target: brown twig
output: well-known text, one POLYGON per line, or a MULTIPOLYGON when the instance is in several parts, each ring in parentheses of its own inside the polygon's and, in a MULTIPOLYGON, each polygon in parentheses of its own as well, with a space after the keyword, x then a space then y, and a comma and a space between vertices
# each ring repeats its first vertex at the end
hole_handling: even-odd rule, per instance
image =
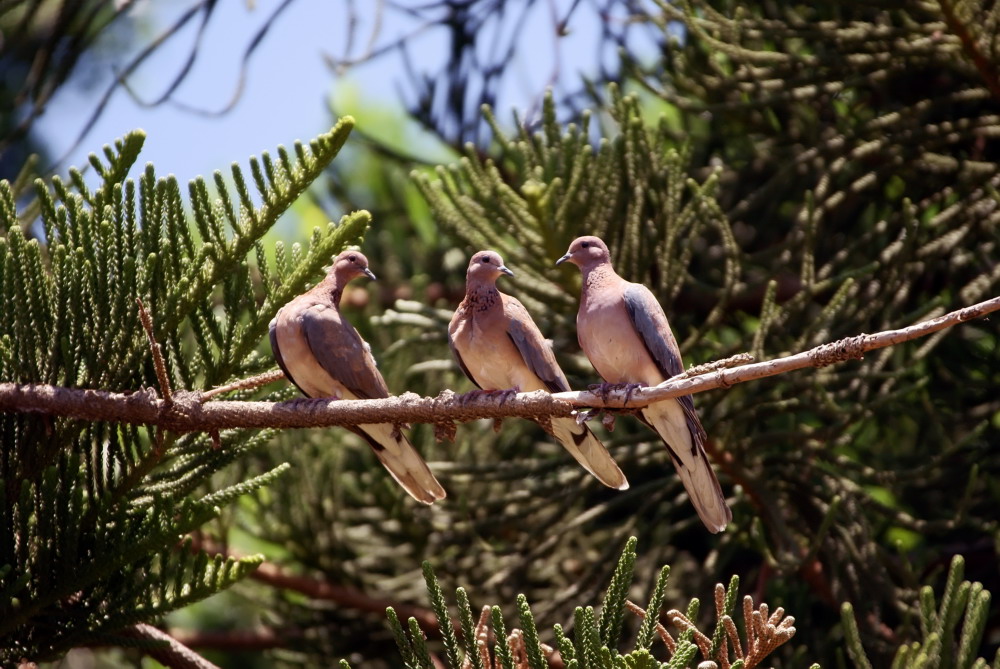
POLYGON ((694 642, 697 646, 706 660, 711 658, 711 639, 697 628, 697 627, 685 614, 678 610, 672 609, 667 612, 666 616, 668 620, 679 628, 685 631, 689 630, 692 632, 694 642))
POLYGON ((752 354, 744 352, 722 359, 715 361, 694 366, 685 371, 682 376, 688 378, 704 374, 724 368, 729 368, 752 363, 755 357, 752 354))
POLYGON ((303 634, 301 630, 293 629, 274 630, 267 628, 260 628, 251 630, 199 631, 190 631, 171 629, 170 633, 176 640, 189 648, 226 651, 258 651, 289 647, 290 643, 302 638, 303 634))
MULTIPOLYGON (((478 654, 480 662, 483 667, 490 668, 494 666, 490 659, 489 648, 491 612, 491 606, 485 605, 482 609, 474 630, 474 636, 475 652, 478 654)), ((472 655, 468 655, 463 659, 462 669, 471 669, 473 665, 472 655)))
POLYGON ((967 27, 957 15, 950 0, 937 0, 948 28, 961 40, 963 50, 970 59, 995 100, 1000 101, 1000 81, 991 61, 982 51, 975 39, 970 33, 967 27))
POLYGON ((164 361, 162 355, 162 350, 154 335, 152 318, 146 310, 140 298, 136 298, 141 322, 145 331, 153 358, 155 371, 161 390, 164 402, 169 408, 173 403, 173 399, 169 379, 164 361))
MULTIPOLYGON (((655 625, 655 630, 667 648, 670 657, 672 657, 676 651, 676 642, 665 627, 658 621, 655 625)), ((626 607, 642 619, 646 617, 647 613, 644 609, 630 600, 626 600, 626 607)))
POLYGON ((142 649, 146 654, 167 667, 174 669, 218 669, 217 665, 208 661, 168 634, 151 625, 140 623, 120 632, 124 636, 144 640, 151 640, 165 642, 166 646, 142 649))
MULTIPOLYGON (((250 574, 249 578, 274 587, 298 592, 316 600, 330 601, 344 607, 360 611, 374 613, 384 616, 387 607, 392 606, 403 619, 414 617, 425 631, 439 631, 438 622, 435 614, 431 610, 416 606, 371 596, 356 588, 336 584, 325 580, 290 573, 273 563, 265 562, 250 574)), ((192 544, 192 549, 239 559, 238 554, 226 550, 203 538, 197 538, 192 544)))
POLYGON ((313 599, 330 601, 350 609, 378 614, 384 616, 387 607, 392 606, 403 619, 414 617, 425 631, 438 629, 437 619, 432 611, 420 607, 371 596, 356 588, 336 584, 319 579, 289 573, 273 563, 265 563, 250 574, 250 578, 275 587, 294 591, 304 594, 313 599))
MULTIPOLYGON (((31 384, 0 383, 0 411, 36 412, 88 420, 154 425, 177 433, 241 428, 285 428, 350 426, 367 423, 432 423, 510 417, 541 419, 552 416, 569 416, 578 407, 623 408, 627 391, 612 391, 605 396, 587 391, 521 393, 502 400, 486 395, 463 398, 447 390, 432 399, 411 393, 383 399, 359 400, 305 399, 279 403, 265 402, 215 401, 203 402, 199 393, 178 391, 173 394, 173 406, 145 391, 128 394, 31 384)), ((675 377, 655 387, 635 390, 628 399, 630 409, 670 398, 691 394, 809 367, 820 367, 844 360, 861 358, 865 352, 921 337, 1000 309, 1000 296, 906 328, 847 338, 779 359, 724 369, 691 378, 675 377)))
POLYGON ((285 379, 284 373, 280 370, 273 370, 258 375, 213 388, 201 394, 201 401, 205 401, 218 395, 238 390, 245 390, 254 388, 285 379))
MULTIPOLYGON (((507 645, 511 653, 513 665, 516 669, 530 669, 531 666, 523 631, 518 628, 513 628, 507 638, 507 645)), ((551 669, 563 669, 565 664, 560 654, 552 647, 543 643, 539 644, 547 665, 551 669)))

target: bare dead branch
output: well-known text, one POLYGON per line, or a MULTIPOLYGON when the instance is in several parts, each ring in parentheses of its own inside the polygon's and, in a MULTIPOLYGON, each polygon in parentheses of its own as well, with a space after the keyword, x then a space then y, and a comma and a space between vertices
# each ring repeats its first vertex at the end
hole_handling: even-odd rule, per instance
POLYGON ((140 623, 121 632, 121 635, 137 639, 162 641, 166 642, 166 646, 160 648, 144 649, 145 653, 165 666, 174 669, 219 669, 216 665, 203 658, 168 634, 148 624, 140 623))
POLYGON ((161 390, 165 404, 169 406, 173 404, 173 399, 168 375, 162 354, 162 350, 155 337, 152 319, 142 303, 141 299, 136 298, 136 302, 139 310, 140 320, 145 331, 153 359, 155 371, 161 390))
POLYGON ((247 390, 262 386, 286 378, 280 369, 267 372, 251 377, 213 388, 201 394, 201 400, 206 401, 211 398, 218 395, 239 390, 247 390))
MULTIPOLYGON (((387 607, 392 606, 405 620, 413 616, 425 631, 437 632, 439 627, 436 615, 430 609, 372 596, 359 589, 334 583, 323 579, 292 573, 271 562, 265 562, 249 574, 249 578, 276 588, 290 590, 306 595, 312 599, 328 601, 350 609, 384 616, 387 607)), ((208 553, 238 559, 242 556, 203 537, 195 537, 192 549, 208 551, 208 553)), ((460 621, 454 621, 460 627, 460 621)))
POLYGON ((674 397, 691 394, 809 367, 821 367, 841 361, 861 358, 865 352, 911 340, 1000 310, 1000 296, 903 329, 850 337, 779 359, 724 369, 689 378, 678 376, 655 387, 636 390, 628 398, 627 391, 612 391, 605 396, 584 390, 550 394, 543 391, 516 394, 513 398, 484 394, 465 398, 447 389, 434 398, 408 393, 383 399, 363 400, 303 399, 281 402, 202 401, 204 394, 188 391, 174 391, 172 406, 148 389, 128 394, 36 384, 0 383, 0 411, 41 413, 87 420, 153 425, 175 432, 208 432, 240 428, 289 428, 347 426, 377 422, 435 424, 438 434, 447 435, 453 421, 465 422, 485 418, 521 417, 542 420, 552 416, 571 416, 577 407, 618 408, 636 408, 674 397))
POLYGON ((118 87, 166 42, 170 40, 173 36, 180 33, 187 23, 201 12, 206 11, 213 3, 206 0, 200 0, 185 11, 183 15, 171 26, 152 40, 132 59, 117 74, 114 81, 106 88, 71 145, 45 172, 53 172, 55 167, 63 163, 78 147, 97 123, 118 87))
POLYGON ((275 587, 294 591, 304 594, 313 599, 330 601, 347 608, 384 616, 387 607, 392 606, 405 620, 411 617, 416 618, 425 631, 438 629, 437 619, 433 611, 420 607, 372 596, 358 589, 329 582, 325 580, 290 573, 273 563, 264 563, 250 574, 250 578, 275 587))
POLYGON ((723 359, 694 366, 688 369, 683 376, 688 378, 701 375, 724 368, 729 368, 752 363, 755 357, 752 354, 743 352, 723 359))
POLYGON ((180 643, 190 648, 225 651, 258 651, 289 647, 289 643, 301 639, 304 635, 301 630, 284 628, 277 630, 266 628, 258 628, 251 630, 226 630, 220 631, 171 629, 170 634, 180 643))

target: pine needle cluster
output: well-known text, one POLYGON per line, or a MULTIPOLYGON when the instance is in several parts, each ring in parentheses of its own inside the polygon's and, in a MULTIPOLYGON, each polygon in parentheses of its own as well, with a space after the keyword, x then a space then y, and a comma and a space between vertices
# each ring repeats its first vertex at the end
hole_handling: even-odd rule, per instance
MULTIPOLYGON (((1000 649, 998 649, 991 664, 976 655, 981 643, 989 614, 991 595, 980 582, 963 581, 965 562, 963 556, 956 556, 951 562, 939 607, 936 606, 933 588, 925 585, 920 591, 920 626, 921 640, 899 646, 892 660, 891 669, 935 669, 941 667, 953 667, 957 669, 986 669, 1000 667, 1000 649)), ((850 657, 857 669, 871 669, 872 663, 862 645, 852 604, 845 602, 841 608, 844 635, 850 657)))
MULTIPOLYGON (((646 610, 627 600, 636 564, 636 537, 629 538, 611 577, 599 613, 591 606, 575 608, 572 634, 568 634, 561 625, 555 625, 552 634, 555 645, 541 644, 539 630, 525 595, 517 596, 518 627, 509 632, 500 606, 484 606, 476 624, 466 589, 456 589, 459 626, 453 620, 439 583, 429 562, 423 564, 424 579, 441 632, 442 659, 449 669, 546 669, 554 664, 572 669, 682 669, 691 665, 701 653, 700 669, 753 669, 778 646, 795 636, 794 619, 785 617, 780 606, 768 619, 766 603, 753 612, 749 595, 744 600, 748 652, 744 653, 737 629, 730 616, 740 580, 733 576, 729 588, 716 584, 717 617, 712 638, 700 630, 696 622, 700 605, 698 598, 690 600, 685 614, 673 609, 665 613, 669 623, 679 629, 677 639, 659 622, 670 569, 667 565, 660 569, 646 610), (636 635, 632 629, 628 636, 635 641, 631 650, 621 651, 623 631, 636 620, 625 615, 630 610, 642 621, 636 635), (736 656, 732 659, 726 642, 731 639, 736 656), (657 637, 663 641, 663 649, 652 648, 657 637), (667 656, 665 661, 657 659, 656 655, 667 656)), ((404 626, 391 606, 387 611, 389 624, 406 668, 429 669, 435 666, 424 634, 413 617, 404 626)))
MULTIPOLYGON (((557 623, 550 634, 555 645, 544 644, 525 595, 517 597, 518 627, 508 632, 501 607, 484 605, 476 623, 466 589, 456 588, 458 618, 453 618, 430 562, 423 563, 424 579, 440 632, 440 642, 431 644, 415 618, 409 618, 405 627, 392 607, 387 610, 389 626, 406 667, 410 669, 432 669, 436 659, 450 669, 544 669, 559 665, 571 669, 680 669, 697 665, 698 669, 754 669, 796 634, 795 620, 779 607, 770 612, 766 602, 755 607, 751 595, 742 597, 742 626, 733 617, 740 579, 733 575, 728 586, 715 584, 715 629, 710 635, 698 624, 700 601, 693 597, 683 612, 676 609, 663 611, 670 566, 660 568, 647 608, 640 607, 628 599, 636 563, 636 538, 631 536, 619 558, 598 613, 590 606, 575 608, 571 634, 557 623), (641 620, 637 631, 628 611, 641 620), (621 650, 623 637, 631 642, 629 650, 621 650), (653 647, 657 638, 662 641, 662 648, 653 647), (668 629, 668 625, 677 629, 676 638, 668 629)), ((931 669, 948 666, 957 669, 987 669, 1000 666, 1000 650, 991 665, 976 655, 987 621, 990 593, 979 583, 963 581, 964 559, 959 555, 952 561, 939 608, 930 585, 921 589, 921 641, 899 646, 890 665, 894 668, 931 669)), ((841 611, 847 652, 855 669, 871 669, 872 665, 862 645, 852 606, 846 602, 841 611)), ((347 661, 341 661, 341 668, 351 667, 347 661)), ((821 669, 816 662, 809 669, 821 669)))

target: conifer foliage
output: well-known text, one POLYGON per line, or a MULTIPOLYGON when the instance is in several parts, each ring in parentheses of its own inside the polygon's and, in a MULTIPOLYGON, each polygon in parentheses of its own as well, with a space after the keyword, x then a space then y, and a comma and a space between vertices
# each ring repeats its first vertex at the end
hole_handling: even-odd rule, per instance
MULTIPOLYGON (((543 643, 527 598, 522 594, 517 597, 518 626, 508 632, 501 606, 484 606, 476 624, 468 595, 463 587, 456 590, 461 636, 461 644, 439 582, 429 562, 423 564, 424 579, 442 635, 446 665, 451 669, 470 666, 479 669, 545 669, 556 664, 572 669, 682 669, 701 659, 714 669, 752 669, 795 634, 794 620, 780 606, 771 614, 766 604, 755 607, 749 594, 743 601, 745 643, 732 617, 739 586, 739 577, 733 577, 728 587, 716 583, 714 632, 709 637, 696 623, 701 602, 694 597, 682 612, 674 608, 664 612, 664 595, 670 574, 669 565, 660 569, 646 609, 628 599, 636 564, 636 537, 630 537, 617 563, 598 613, 593 606, 579 606, 575 609, 573 631, 569 635, 558 623, 553 630, 554 647, 543 643), (627 635, 634 641, 630 650, 621 650, 623 629, 639 627, 638 634, 627 635), (654 640, 659 639, 664 648, 654 648, 654 640), (676 638, 667 628, 675 628, 676 638)), ((405 629, 392 606, 387 610, 389 624, 407 669, 432 669, 428 644, 414 618, 410 618, 405 629)))
MULTIPOLYGON (((468 250, 496 247, 518 275, 506 284, 536 316, 576 388, 598 380, 578 358, 573 325, 580 279, 551 265, 577 233, 603 235, 623 276, 651 287, 666 310, 689 365, 748 351, 761 360, 780 356, 840 337, 901 327, 995 295, 1000 285, 996 192, 1000 170, 996 143, 1000 98, 993 93, 996 14, 991 3, 747 3, 703 1, 663 2, 637 19, 663 28, 664 58, 630 60, 622 86, 595 93, 595 108, 606 112, 563 124, 553 100, 533 126, 520 121, 512 133, 495 124, 491 151, 468 147, 459 162, 414 175, 437 220, 468 250)), ((809 597, 833 627, 842 600, 909 639, 921 582, 954 551, 982 551, 983 564, 995 564, 995 478, 1000 471, 996 393, 1000 355, 995 325, 983 321, 964 331, 870 354, 858 362, 707 393, 696 398, 726 490, 734 489, 734 525, 709 552, 724 573, 749 568, 790 597, 809 597), (737 546, 757 555, 757 568, 737 557, 737 546)), ((610 447, 634 486, 615 501, 633 510, 633 532, 673 540, 684 527, 669 466, 627 420, 619 420, 610 447)), ((542 533, 568 545, 627 531, 614 523, 574 531, 566 525, 546 525, 541 513, 524 517, 524 553, 542 533)), ((425 333, 444 330, 442 313, 402 302, 385 320, 417 342, 418 317, 425 333)), ((860 628, 867 647, 885 659, 891 652, 868 625, 860 628)), ((447 352, 441 347, 438 368, 421 359, 411 373, 440 377, 447 352)), ((807 645, 835 653, 836 642, 819 633, 807 645)), ((678 555, 697 548, 664 548, 663 560, 679 565, 678 555)), ((511 496, 501 502, 508 513, 531 512, 511 496)), ((564 517, 572 516, 573 497, 559 507, 564 517)), ((492 475, 480 470, 477 485, 492 475)))
MULTIPOLYGON (((127 177, 143 146, 144 134, 135 131, 89 160, 100 181, 93 189, 79 170, 70 170, 69 179, 27 180, 0 184, 0 380, 166 395, 206 388, 273 367, 272 357, 257 352, 273 312, 305 287, 343 246, 360 240, 369 218, 363 211, 314 232, 308 249, 276 247, 270 261, 261 237, 338 153, 354 123, 346 117, 334 129, 307 144, 250 159, 250 180, 235 163, 229 178, 216 171, 211 184, 200 178, 189 182, 186 199, 175 177, 158 177, 149 164, 136 181, 127 177), (167 389, 160 385, 151 348, 140 322, 137 299, 152 316, 154 333, 164 353, 167 389)), ((289 468, 284 462, 229 486, 213 485, 213 475, 270 439, 267 430, 178 435, 143 427, 8 413, 0 417, 0 664, 53 658, 73 646, 122 641, 124 629, 220 591, 253 571, 263 557, 223 558, 192 547, 190 536, 237 497, 265 486, 289 468)))
MULTIPOLYGON (((476 623, 468 592, 460 586, 455 593, 459 617, 452 616, 430 561, 423 564, 424 579, 442 639, 438 661, 451 669, 544 669, 555 665, 573 669, 681 669, 696 665, 700 669, 754 669, 796 635, 796 619, 779 606, 772 610, 766 603, 755 604, 752 596, 745 595, 736 614, 740 579, 734 575, 727 586, 717 582, 714 589, 714 618, 711 634, 702 630, 699 598, 692 598, 684 610, 664 609, 670 566, 660 568, 646 609, 629 600, 636 564, 636 537, 630 537, 615 567, 598 613, 593 606, 576 606, 571 634, 557 623, 550 634, 540 633, 525 595, 517 596, 519 627, 508 631, 501 606, 484 606, 476 623), (555 640, 552 647, 541 642, 542 636, 555 640), (622 636, 633 642, 623 650, 622 636)), ((898 646, 892 661, 893 669, 930 669, 949 666, 958 669, 987 669, 1000 666, 1000 650, 991 665, 976 655, 986 623, 991 596, 981 583, 963 581, 964 561, 959 555, 952 560, 939 608, 930 585, 920 589, 920 621, 922 640, 898 646)), ((430 669, 436 665, 431 658, 432 648, 415 618, 410 617, 405 628, 394 609, 388 607, 388 623, 407 669, 430 669)), ((845 603, 842 608, 845 647, 855 669, 869 669, 873 666, 861 642, 851 604, 845 603)), ((341 669, 351 666, 342 660, 341 669)), ((816 662, 809 669, 820 669, 816 662)))

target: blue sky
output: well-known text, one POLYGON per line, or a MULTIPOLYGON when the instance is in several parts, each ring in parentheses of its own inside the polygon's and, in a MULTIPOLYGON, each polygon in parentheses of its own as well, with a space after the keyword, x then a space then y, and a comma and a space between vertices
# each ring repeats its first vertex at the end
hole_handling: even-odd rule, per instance
MULTIPOLYGON (((404 12, 385 10, 376 25, 376 0, 355 2, 358 20, 352 49, 347 53, 347 2, 332 0, 294 0, 275 22, 251 58, 242 97, 230 112, 221 116, 201 116, 170 103, 144 108, 119 87, 96 125, 56 171, 64 173, 69 165, 86 165, 86 155, 134 128, 143 128, 148 135, 140 163, 155 162, 159 174, 174 173, 183 181, 281 145, 310 138, 332 126, 331 99, 339 112, 356 114, 368 104, 402 107, 400 95, 405 88, 404 63, 397 52, 335 74, 323 55, 359 57, 371 43, 377 46, 421 27, 404 12)), ((499 117, 507 120, 515 107, 522 112, 535 109, 553 75, 574 78, 595 71, 598 55, 594 50, 599 23, 587 0, 574 13, 566 37, 553 41, 553 16, 563 16, 574 0, 540 0, 518 36, 518 47, 498 100, 499 117)), ((221 0, 205 34, 195 67, 173 98, 182 104, 215 111, 226 106, 238 84, 241 57, 252 35, 281 4, 278 0, 221 0)), ((49 149, 52 158, 66 154, 114 73, 106 59, 98 68, 74 73, 78 80, 88 79, 95 86, 69 85, 60 90, 35 128, 35 134, 49 149)), ((195 39, 195 20, 128 79, 131 87, 144 100, 159 98, 180 68, 195 39)), ((133 53, 175 21, 193 2, 135 1, 129 10, 131 23, 140 31, 133 53)), ((434 71, 444 57, 448 46, 445 32, 425 31, 412 41, 411 58, 416 69, 434 71)), ((119 69, 130 59, 130 54, 115 53, 109 57, 119 69)), ((408 0, 394 5, 424 4, 425 0, 408 0)), ((426 142, 414 128, 414 145, 426 142)))

